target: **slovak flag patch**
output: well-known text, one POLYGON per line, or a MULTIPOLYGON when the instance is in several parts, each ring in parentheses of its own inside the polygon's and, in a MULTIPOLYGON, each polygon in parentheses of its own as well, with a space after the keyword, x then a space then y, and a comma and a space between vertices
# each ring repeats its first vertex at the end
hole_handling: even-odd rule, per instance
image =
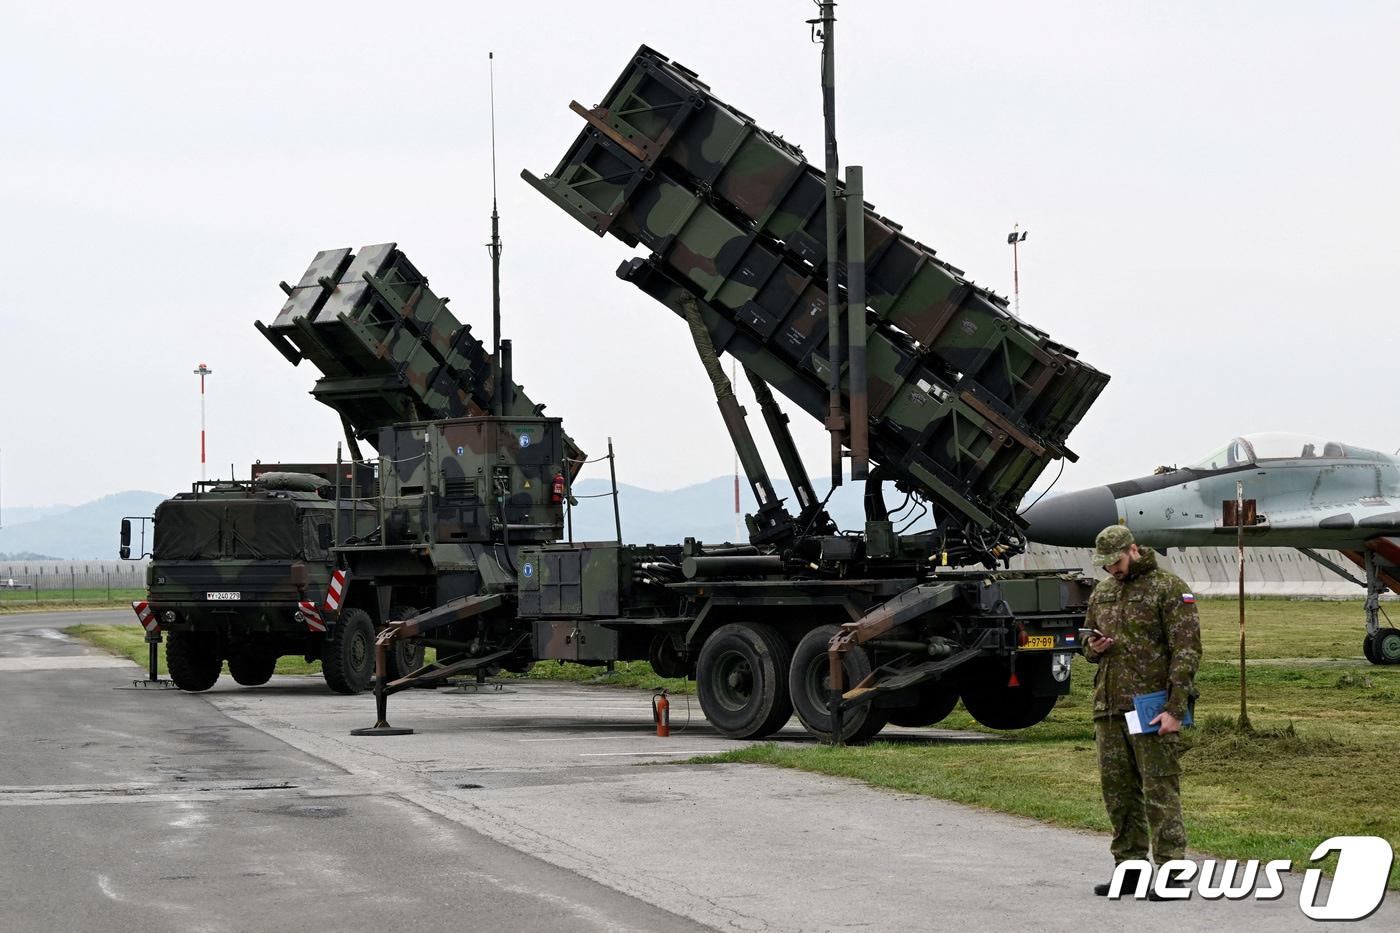
POLYGON ((1182 593, 1182 602, 1186 604, 1195 604, 1196 600, 1194 595, 1190 592, 1182 593))

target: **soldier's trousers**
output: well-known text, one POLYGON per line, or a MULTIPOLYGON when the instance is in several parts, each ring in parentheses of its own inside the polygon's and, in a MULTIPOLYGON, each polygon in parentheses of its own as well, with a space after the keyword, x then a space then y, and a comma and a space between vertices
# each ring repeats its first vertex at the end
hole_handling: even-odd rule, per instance
POLYGON ((1116 864, 1131 859, 1148 859, 1149 846, 1157 864, 1185 857, 1186 839, 1179 789, 1179 734, 1129 734, 1124 716, 1120 713, 1107 718, 1094 720, 1103 797, 1114 832, 1111 849, 1116 864))

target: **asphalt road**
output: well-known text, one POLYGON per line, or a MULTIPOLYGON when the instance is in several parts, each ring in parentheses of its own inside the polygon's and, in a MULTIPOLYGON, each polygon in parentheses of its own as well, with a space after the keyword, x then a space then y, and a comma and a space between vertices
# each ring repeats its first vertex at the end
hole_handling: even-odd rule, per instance
MULTIPOLYGON (((0 834, 0 931, 123 930, 178 931, 456 929, 466 926, 497 930, 699 930, 700 925, 525 854, 431 813, 372 780, 292 748, 255 727, 230 719, 200 695, 129 689, 139 669, 62 637, 60 629, 79 621, 126 621, 127 613, 32 614, 0 617, 0 834)), ((289 685, 289 693, 325 692, 318 679, 289 685)))
MULTIPOLYGON (((710 729, 692 699, 674 698, 671 739, 654 736, 647 693, 549 682, 514 682, 499 692, 407 691, 391 698, 389 721, 417 731, 401 737, 353 737, 349 730, 373 723, 373 698, 333 696, 319 678, 276 677, 263 688, 240 688, 224 678, 206 695, 120 690, 140 669, 88 653, 56 632, 75 614, 0 618, 0 716, 6 751, 0 761, 0 930, 104 929, 117 926, 189 930, 431 928, 670 930, 796 931, 1032 928, 1080 933, 1088 929, 1273 931, 1315 929, 1298 908, 1299 874, 1284 875, 1285 895, 1274 901, 1109 902, 1089 892, 1110 870, 1106 837, 817 775, 747 766, 687 764, 689 757, 739 746, 710 729), (107 664, 90 669, 33 669, 58 664, 107 664)), ((892 730, 896 742, 988 742, 987 736, 931 730, 892 730)), ((1349 929, 1400 929, 1400 907, 1392 895, 1375 915, 1349 929)), ((777 741, 810 741, 790 723, 777 741)))

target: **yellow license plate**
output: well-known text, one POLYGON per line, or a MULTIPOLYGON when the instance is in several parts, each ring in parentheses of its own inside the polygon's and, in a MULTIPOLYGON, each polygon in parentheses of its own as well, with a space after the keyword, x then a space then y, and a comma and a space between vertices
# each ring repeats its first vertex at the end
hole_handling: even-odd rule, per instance
POLYGON ((1049 635, 1028 636, 1026 643, 1021 647, 1025 650, 1050 650, 1055 648, 1056 642, 1055 636, 1049 635))

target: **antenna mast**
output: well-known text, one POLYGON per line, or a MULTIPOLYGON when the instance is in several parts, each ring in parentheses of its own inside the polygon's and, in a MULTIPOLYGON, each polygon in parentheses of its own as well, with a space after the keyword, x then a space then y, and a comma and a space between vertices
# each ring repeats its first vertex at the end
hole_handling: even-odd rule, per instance
POLYGON ((495 415, 506 416, 501 351, 500 280, 500 259, 502 250, 499 232, 499 216, 497 207, 495 130, 494 119, 494 52, 488 52, 490 104, 492 187, 491 241, 488 248, 492 263, 492 301, 494 380, 492 396, 495 415))

